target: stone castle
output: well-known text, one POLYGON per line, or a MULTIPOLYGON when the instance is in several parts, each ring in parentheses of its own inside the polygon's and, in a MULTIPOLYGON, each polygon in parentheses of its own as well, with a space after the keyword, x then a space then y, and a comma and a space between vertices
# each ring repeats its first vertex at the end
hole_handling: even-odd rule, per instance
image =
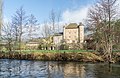
MULTIPOLYGON (((69 25, 65 25, 63 28, 63 33, 61 33, 54 35, 53 40, 54 44, 57 46, 58 46, 62 43, 60 42, 63 41, 67 44, 73 44, 71 43, 77 44, 82 44, 84 41, 84 27, 82 23, 77 24, 75 23, 70 23, 69 25)), ((79 45, 81 46, 83 45, 79 45)))
POLYGON ((81 49, 83 47, 84 37, 84 25, 81 23, 78 24, 74 23, 70 23, 69 25, 65 25, 63 28, 63 32, 59 33, 57 33, 49 37, 45 38, 40 38, 42 44, 41 44, 38 42, 31 42, 30 44, 30 42, 26 44, 28 47, 34 47, 32 48, 36 47, 36 50, 40 44, 41 45, 41 49, 44 50, 50 50, 61 49, 62 50, 66 48, 62 48, 60 47, 64 47, 66 44, 68 48, 66 49, 81 49), (78 48, 75 48, 76 47, 78 48))

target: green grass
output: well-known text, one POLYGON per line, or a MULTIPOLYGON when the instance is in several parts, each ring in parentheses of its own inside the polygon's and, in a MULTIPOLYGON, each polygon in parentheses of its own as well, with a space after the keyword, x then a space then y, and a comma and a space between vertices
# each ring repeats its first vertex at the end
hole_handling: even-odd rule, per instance
MULTIPOLYGON (((74 52, 96 52, 93 50, 21 50, 21 53, 22 52, 29 53, 35 52, 48 53, 62 53, 67 52, 65 53, 74 52)), ((113 50, 113 52, 120 52, 120 50, 113 50)), ((16 49, 16 52, 20 52, 18 49, 17 51, 16 49)), ((5 51, 6 54, 8 51, 5 51)))
MULTIPOLYGON (((59 53, 70 52, 93 52, 93 50, 20 50, 23 52, 41 52, 44 53, 42 52, 47 53, 49 52, 50 53, 56 53, 61 52, 59 53)), ((18 50, 18 52, 19 52, 19 51, 18 50)))
POLYGON ((120 52, 120 50, 113 50, 113 52, 120 52))

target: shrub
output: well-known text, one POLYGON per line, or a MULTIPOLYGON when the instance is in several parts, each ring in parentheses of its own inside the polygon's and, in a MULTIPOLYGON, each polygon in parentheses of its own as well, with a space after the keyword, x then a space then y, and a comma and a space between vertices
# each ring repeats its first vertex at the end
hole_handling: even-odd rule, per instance
POLYGON ((65 44, 61 44, 60 46, 60 50, 68 50, 69 48, 69 46, 65 44))

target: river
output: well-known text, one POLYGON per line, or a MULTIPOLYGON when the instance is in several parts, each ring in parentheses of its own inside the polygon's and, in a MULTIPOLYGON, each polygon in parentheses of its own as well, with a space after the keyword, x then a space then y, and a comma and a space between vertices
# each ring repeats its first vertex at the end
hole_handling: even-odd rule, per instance
POLYGON ((110 68, 109 65, 102 63, 93 64, 89 63, 70 62, 60 62, 44 61, 37 61, 21 60, 16 60, 4 59, 0 59, 0 78, 120 78, 120 64, 111 64, 110 68))

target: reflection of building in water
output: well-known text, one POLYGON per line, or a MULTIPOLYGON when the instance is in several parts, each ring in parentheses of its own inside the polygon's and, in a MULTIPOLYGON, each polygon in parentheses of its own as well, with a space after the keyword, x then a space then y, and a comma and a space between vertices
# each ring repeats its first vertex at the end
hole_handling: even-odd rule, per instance
POLYGON ((64 78, 85 78, 85 69, 84 71, 85 67, 83 65, 77 64, 70 63, 66 64, 62 65, 64 64, 50 64, 49 68, 50 70, 50 72, 53 78, 54 77, 56 76, 56 78, 60 77, 61 78, 61 77, 64 78), (57 77, 56 75, 57 73, 57 77))
POLYGON ((79 72, 80 78, 85 78, 85 66, 81 65, 80 67, 79 65, 79 72))
POLYGON ((64 78, 64 75, 63 68, 64 70, 63 66, 57 63, 51 63, 50 62, 49 67, 50 78, 64 78))
POLYGON ((78 77, 83 78, 85 77, 85 72, 84 68, 86 68, 82 65, 79 65, 71 63, 72 64, 68 63, 70 64, 66 64, 64 68, 64 78, 76 77, 75 76, 78 78, 78 77))

